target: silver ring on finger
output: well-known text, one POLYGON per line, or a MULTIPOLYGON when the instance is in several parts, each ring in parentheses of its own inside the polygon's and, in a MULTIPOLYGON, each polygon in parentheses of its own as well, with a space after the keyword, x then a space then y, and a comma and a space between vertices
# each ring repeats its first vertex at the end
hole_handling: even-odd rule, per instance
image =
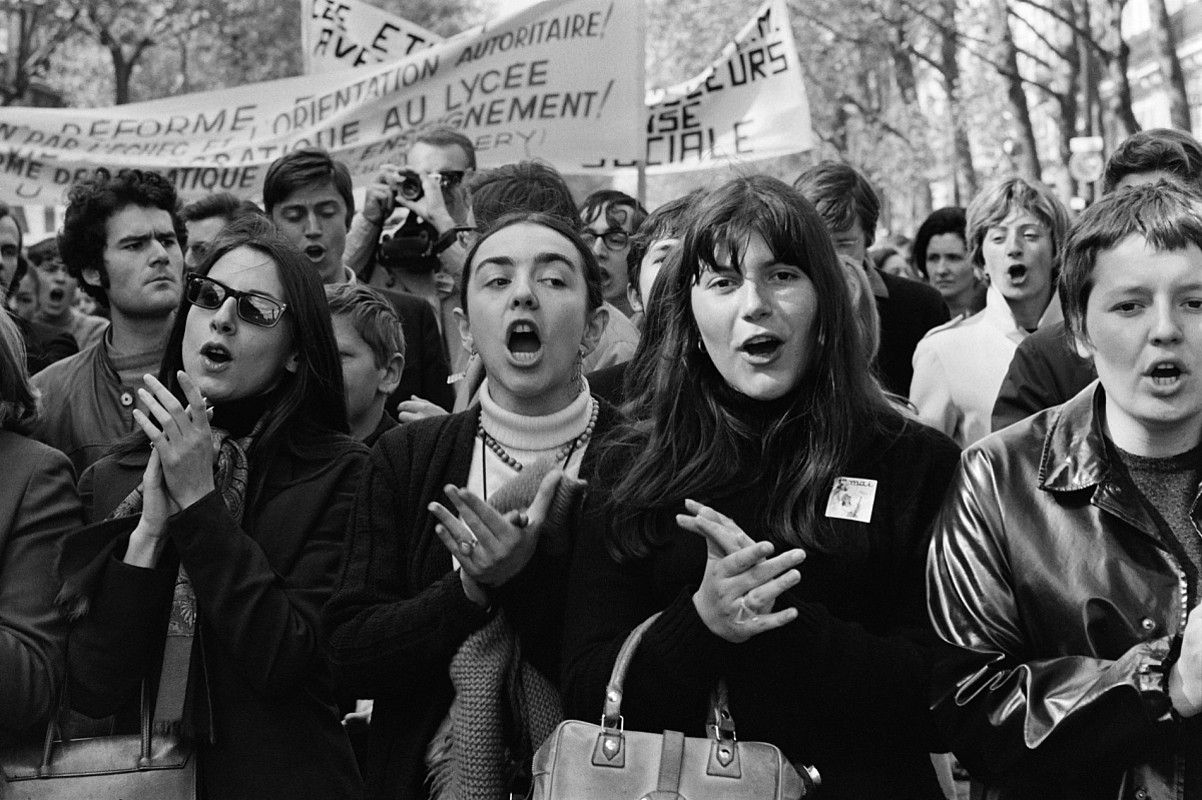
POLYGON ((464 555, 470 557, 478 543, 478 539, 474 536, 467 540, 460 541, 459 546, 460 552, 464 555))
POLYGON ((740 597, 737 603, 737 610, 734 619, 734 623, 738 625, 748 624, 754 622, 760 618, 758 614, 752 611, 748 604, 746 595, 740 597))

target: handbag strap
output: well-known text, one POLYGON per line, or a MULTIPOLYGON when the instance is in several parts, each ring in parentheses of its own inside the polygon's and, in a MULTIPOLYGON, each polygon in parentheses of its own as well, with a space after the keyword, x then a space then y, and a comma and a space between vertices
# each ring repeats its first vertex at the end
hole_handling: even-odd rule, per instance
POLYGON ((623 723, 620 710, 625 676, 634 653, 644 634, 663 613, 658 611, 632 630, 624 642, 615 661, 606 690, 602 721, 602 727, 610 729, 621 729, 623 723))

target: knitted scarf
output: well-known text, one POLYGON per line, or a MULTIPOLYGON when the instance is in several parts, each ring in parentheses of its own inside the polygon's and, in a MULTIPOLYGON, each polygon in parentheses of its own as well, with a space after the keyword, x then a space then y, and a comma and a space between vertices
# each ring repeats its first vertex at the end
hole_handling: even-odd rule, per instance
MULTIPOLYGON (((502 609, 480 629, 468 636, 450 662, 449 672, 456 695, 451 708, 427 749, 429 796, 434 800, 507 800, 515 778, 528 773, 532 755, 563 717, 562 706, 556 686, 522 659, 520 642, 502 609)), ((543 477, 559 464, 552 457, 530 464, 487 499, 498 511, 524 510, 531 504, 543 477)), ((565 536, 578 518, 585 482, 564 475, 539 538, 565 536)))

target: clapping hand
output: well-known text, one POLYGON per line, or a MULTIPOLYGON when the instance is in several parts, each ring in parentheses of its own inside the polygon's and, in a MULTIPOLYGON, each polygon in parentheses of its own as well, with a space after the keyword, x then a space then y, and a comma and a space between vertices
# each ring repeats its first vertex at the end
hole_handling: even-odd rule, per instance
POLYGON ((205 400, 191 377, 181 370, 176 376, 188 402, 185 408, 160 381, 150 375, 143 376, 146 387, 137 391, 155 422, 140 410, 133 410, 133 418, 146 434, 158 457, 169 497, 179 509, 186 509, 214 490, 213 467, 214 453, 205 400))
POLYGON ((797 609, 790 607, 773 612, 776 600, 782 593, 800 582, 800 574, 796 568, 806 557, 802 549, 792 549, 773 557, 775 547, 769 542, 756 542, 728 517, 695 501, 687 500, 685 514, 677 514, 676 521, 683 529, 706 537, 708 558, 702 583, 692 599, 702 620, 711 631, 725 640, 736 643, 745 642, 754 636, 787 624, 797 617, 797 609))
POLYGON ((448 485, 443 489, 459 513, 455 515, 439 502, 431 502, 428 507, 440 522, 434 527, 438 536, 460 565, 460 575, 466 595, 480 606, 489 606, 487 590, 499 588, 520 573, 533 556, 542 527, 564 473, 560 470, 552 470, 542 479, 535 497, 527 511, 503 514, 470 491, 448 485))

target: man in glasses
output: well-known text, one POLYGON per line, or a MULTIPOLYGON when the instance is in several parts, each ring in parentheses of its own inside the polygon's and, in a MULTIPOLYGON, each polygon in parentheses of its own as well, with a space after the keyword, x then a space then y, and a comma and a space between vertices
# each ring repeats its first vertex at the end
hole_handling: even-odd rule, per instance
POLYGON ((32 381, 42 394, 45 411, 33 437, 66 453, 79 475, 118 439, 134 429, 132 415, 143 374, 157 374, 174 312, 180 303, 183 289, 183 248, 187 232, 177 212, 178 201, 174 186, 161 174, 138 170, 122 170, 115 175, 100 169, 91 177, 72 186, 58 247, 70 276, 110 310, 111 324, 102 338, 93 345, 37 374, 32 381))
MULTIPOLYGON (((348 227, 356 216, 351 175, 345 164, 334 159, 324 149, 297 149, 269 165, 264 182, 264 206, 275 227, 304 253, 324 283, 329 286, 357 281, 356 273, 343 263, 348 241, 348 227)), ((448 366, 435 313, 421 299, 394 291, 385 291, 385 295, 401 318, 408 356, 399 386, 390 401, 389 408, 396 408, 399 403, 411 403, 419 408, 436 407, 450 410, 454 395, 447 383, 448 366)), ((373 203, 369 192, 367 204, 373 203)))
POLYGON ((27 251, 27 260, 35 273, 38 286, 36 320, 59 332, 71 335, 82 350, 102 339, 109 324, 108 320, 102 317, 85 314, 74 307, 79 283, 69 273, 59 254, 57 238, 51 237, 30 246, 27 251))
POLYGON ((628 277, 627 255, 630 249, 630 238, 647 217, 647 211, 635 198, 616 190, 599 190, 588 196, 580 207, 580 217, 585 227, 583 234, 597 258, 602 274, 603 297, 629 318, 633 312, 627 295, 628 277))
POLYGON ((419 133, 400 164, 384 164, 375 183, 367 188, 362 213, 356 216, 348 235, 344 263, 373 287, 398 291, 417 296, 429 304, 437 316, 445 350, 452 371, 460 371, 466 361, 453 312, 458 302, 458 280, 466 253, 457 240, 456 231, 467 226, 469 204, 467 182, 476 168, 476 154, 471 140, 454 129, 438 127, 419 133), (381 237, 386 221, 402 208, 407 212, 405 222, 382 244, 381 237), (420 183, 420 192, 411 180, 414 175, 420 183))

